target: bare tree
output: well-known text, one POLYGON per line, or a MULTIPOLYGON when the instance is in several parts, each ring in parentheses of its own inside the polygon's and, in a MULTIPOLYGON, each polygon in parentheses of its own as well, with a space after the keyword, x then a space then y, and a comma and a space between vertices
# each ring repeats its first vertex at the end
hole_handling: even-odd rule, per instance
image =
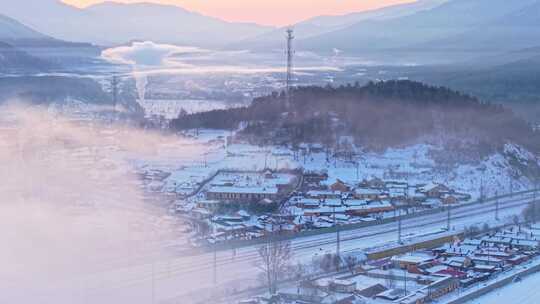
POLYGON ((290 273, 294 274, 294 278, 298 280, 302 279, 307 273, 308 272, 305 265, 299 262, 294 266, 290 267, 291 268, 290 273))
POLYGON ((350 255, 345 260, 347 267, 353 276, 355 274, 356 266, 358 265, 358 261, 357 257, 350 255))
POLYGON ((537 219, 539 214, 540 214, 540 208, 536 208, 535 204, 536 203, 532 202, 527 205, 527 207, 523 210, 522 215, 526 222, 533 222, 537 219))
POLYGON ((396 279, 395 274, 393 270, 389 270, 385 280, 385 284, 388 289, 392 289, 396 288, 396 279))
POLYGON ((320 266, 319 266, 322 271, 326 272, 326 273, 331 271, 337 269, 338 264, 340 261, 338 256, 334 254, 330 253, 325 253, 327 254, 323 255, 321 259, 319 260, 320 266))
POLYGON ((269 292, 272 295, 276 293, 279 280, 286 272, 289 268, 289 264, 292 257, 292 252, 290 242, 269 241, 267 244, 259 248, 259 255, 261 259, 261 263, 256 266, 261 270, 261 271, 264 276, 269 292))

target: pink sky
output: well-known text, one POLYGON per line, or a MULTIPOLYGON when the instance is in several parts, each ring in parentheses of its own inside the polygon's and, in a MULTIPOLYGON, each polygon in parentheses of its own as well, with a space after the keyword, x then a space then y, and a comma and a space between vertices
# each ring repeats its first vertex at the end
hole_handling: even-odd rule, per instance
MULTIPOLYGON (((314 16, 323 15, 335 15, 372 9, 398 3, 414 2, 416 0, 147 0, 146 2, 152 2, 168 4, 175 4, 190 10, 196 11, 206 15, 217 17, 229 21, 254 22, 267 25, 276 25, 280 26, 292 24, 314 16)), ((83 6, 103 2, 103 0, 64 0, 64 2, 78 6, 83 6)), ((118 2, 143 2, 140 0, 114 0, 118 2)))

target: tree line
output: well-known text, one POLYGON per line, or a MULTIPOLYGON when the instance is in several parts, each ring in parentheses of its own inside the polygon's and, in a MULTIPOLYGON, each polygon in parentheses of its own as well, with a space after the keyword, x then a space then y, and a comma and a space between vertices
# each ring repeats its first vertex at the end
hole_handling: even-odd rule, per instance
POLYGON ((482 102, 476 98, 444 87, 431 86, 418 82, 402 80, 371 82, 364 86, 350 84, 337 87, 308 86, 295 88, 291 93, 289 105, 284 93, 277 93, 254 99, 250 106, 224 110, 216 110, 188 115, 184 114, 172 121, 171 126, 174 130, 201 128, 228 129, 241 129, 240 134, 253 142, 295 145, 302 142, 318 142, 330 146, 335 146, 340 136, 352 136, 357 145, 381 149, 413 143, 421 139, 444 142, 459 143, 481 148, 486 153, 501 148, 506 142, 514 142, 534 151, 540 151, 539 134, 524 120, 515 115, 512 111, 500 105, 482 102))

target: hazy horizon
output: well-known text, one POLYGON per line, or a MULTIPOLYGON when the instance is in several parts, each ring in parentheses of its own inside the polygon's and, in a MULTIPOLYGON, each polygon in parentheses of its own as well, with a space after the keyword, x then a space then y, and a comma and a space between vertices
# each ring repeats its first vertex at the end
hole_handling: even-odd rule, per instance
POLYGON ((397 4, 416 2, 416 0, 366 0, 362 1, 350 0, 342 0, 338 2, 330 0, 298 0, 293 2, 282 0, 271 1, 265 0, 256 1, 242 0, 233 0, 218 2, 211 0, 117 0, 110 1, 98 0, 63 0, 65 3, 76 6, 81 8, 104 2, 135 3, 147 2, 174 5, 199 13, 232 22, 241 22, 256 23, 261 25, 278 26, 284 26, 297 23, 313 17, 324 15, 339 15, 375 9, 397 4))

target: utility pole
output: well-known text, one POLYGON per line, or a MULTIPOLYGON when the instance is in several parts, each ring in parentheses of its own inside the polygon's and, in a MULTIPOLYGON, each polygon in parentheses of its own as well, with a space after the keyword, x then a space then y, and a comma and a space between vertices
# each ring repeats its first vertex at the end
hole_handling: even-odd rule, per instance
POLYGON ((152 304, 155 303, 155 263, 156 262, 152 261, 152 284, 151 288, 152 296, 152 304))
POLYGON ((358 183, 359 180, 359 171, 360 161, 357 160, 356 163, 356 179, 358 183))
POLYGON ((513 181, 511 178, 509 184, 510 195, 513 196, 513 181))
POLYGON ((268 167, 267 164, 269 151, 265 151, 265 160, 264 169, 265 171, 268 167))
POLYGON ((340 268, 341 259, 340 256, 340 226, 341 225, 337 224, 337 235, 336 233, 337 241, 337 247, 336 247, 338 263, 337 264, 337 269, 339 272, 340 268))
POLYGON ((495 216, 495 220, 498 221, 499 221, 499 200, 498 193, 496 190, 495 194, 496 198, 496 203, 495 216))
POLYGON ((447 231, 450 231, 451 229, 451 204, 449 204, 447 208, 447 231))
POLYGON ((407 274, 408 270, 407 267, 404 271, 404 291, 406 297, 407 295, 407 274))
POLYGON ((398 244, 402 244, 402 224, 401 209, 398 209, 398 244))
POLYGON ((537 219, 537 193, 539 184, 538 181, 538 176, 536 176, 535 179, 533 195, 533 223, 535 223, 536 225, 537 219))
POLYGON ((115 73, 112 78, 111 85, 112 95, 114 111, 117 111, 118 95, 118 77, 115 73))
POLYGON ((484 183, 483 174, 481 178, 480 191, 480 200, 483 204, 484 200, 484 183))
POLYGON ((217 285, 217 250, 215 242, 214 241, 213 248, 214 248, 213 253, 213 282, 214 286, 217 285))
POLYGON ((288 110, 290 106, 291 89, 293 78, 293 66, 294 52, 293 48, 294 32, 292 28, 288 28, 286 31, 287 35, 287 48, 286 52, 287 60, 287 64, 286 87, 286 106, 288 110))
POLYGON ((338 272, 340 269, 340 229, 339 225, 336 220, 336 216, 335 205, 333 208, 333 217, 334 225, 336 229, 336 257, 337 261, 336 268, 338 272))

